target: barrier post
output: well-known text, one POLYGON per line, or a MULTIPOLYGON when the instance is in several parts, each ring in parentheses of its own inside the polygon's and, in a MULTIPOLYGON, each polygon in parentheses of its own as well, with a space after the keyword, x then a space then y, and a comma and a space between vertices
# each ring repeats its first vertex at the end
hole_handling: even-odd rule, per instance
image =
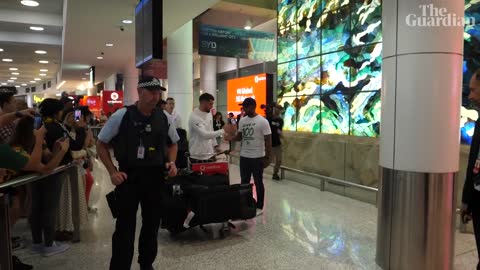
POLYGON ((0 252, 0 270, 9 270, 13 269, 11 247, 10 229, 9 214, 9 199, 8 195, 2 194, 0 192, 0 252))

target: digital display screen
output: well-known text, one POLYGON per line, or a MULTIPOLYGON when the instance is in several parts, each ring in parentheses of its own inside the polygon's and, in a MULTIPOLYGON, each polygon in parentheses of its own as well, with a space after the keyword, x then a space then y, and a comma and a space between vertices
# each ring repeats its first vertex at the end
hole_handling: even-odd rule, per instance
POLYGON ((381 100, 381 96, 379 91, 375 91, 373 92, 363 92, 355 94, 351 102, 350 109, 350 114, 351 124, 350 135, 359 136, 374 137, 378 137, 380 133, 381 100))
POLYGON ((301 132, 305 132, 320 133, 320 110, 321 102, 319 94, 314 96, 305 96, 298 99, 299 107, 298 111, 297 126, 297 131, 301 132))
POLYGON ((296 24, 296 13, 297 1, 295 0, 279 0, 278 3, 277 9, 278 13, 278 20, 277 18, 278 25, 278 29, 284 29, 296 24))
POLYGON ((277 68, 277 96, 281 97, 284 96, 296 96, 296 93, 294 89, 295 82, 297 81, 296 66, 296 62, 292 61, 284 64, 279 64, 277 68))
POLYGON ((278 63, 282 63, 294 60, 296 59, 297 47, 296 43, 297 41, 296 28, 294 27, 284 29, 280 29, 278 35, 278 63))
POLYGON ((250 97, 254 99, 257 103, 256 112, 261 115, 265 115, 264 109, 261 109, 261 105, 267 103, 267 74, 263 73, 265 74, 260 74, 251 76, 234 79, 227 81, 227 112, 236 115, 241 113, 241 104, 245 99, 250 97))
POLYGON ((480 68, 480 2, 473 0, 465 0, 465 18, 474 18, 476 25, 466 25, 464 29, 464 54, 463 77, 462 109, 461 118, 461 142, 465 144, 471 144, 475 123, 478 117, 478 113, 474 114, 472 111, 476 112, 475 107, 468 98, 469 92, 469 83, 474 72, 480 68))
POLYGON ((135 9, 135 24, 136 50, 136 56, 135 58, 137 67, 141 67, 145 63, 153 59, 161 59, 163 55, 163 0, 141 0, 135 9))
POLYGON ((382 65, 381 0, 366 1, 350 0, 278 0, 278 35, 277 102, 285 108, 284 119, 284 129, 293 131, 360 136, 377 137, 380 132, 380 95, 382 75, 381 71, 382 65))
POLYGON ((320 77, 321 71, 320 56, 305 59, 297 61, 298 79, 299 83, 297 87, 297 95, 301 96, 306 95, 319 95, 321 90, 320 87, 320 77))
POLYGON ((342 8, 329 13, 325 13, 321 15, 320 24, 322 34, 321 35, 321 47, 322 53, 327 53, 346 49, 350 46, 347 42, 350 37, 350 8, 342 8))
POLYGON ((348 101, 348 97, 342 94, 338 93, 323 95, 321 98, 321 133, 331 134, 348 135, 350 127, 349 128, 350 118, 350 105, 348 101))

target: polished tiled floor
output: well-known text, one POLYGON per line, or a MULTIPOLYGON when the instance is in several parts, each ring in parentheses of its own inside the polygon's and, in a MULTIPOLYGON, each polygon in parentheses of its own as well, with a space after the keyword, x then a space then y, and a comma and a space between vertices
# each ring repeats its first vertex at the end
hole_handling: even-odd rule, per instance
MULTIPOLYGON (((374 263, 376 239, 376 207, 347 198, 289 181, 275 182, 269 180, 270 176, 266 175, 267 202, 264 215, 253 220, 237 223, 237 229, 224 239, 219 238, 218 233, 205 234, 197 228, 172 239, 165 230, 159 233, 159 250, 155 269, 209 270, 240 269, 256 270, 273 269, 277 270, 362 269, 378 269, 374 263)), ((98 214, 90 216, 89 224, 82 232, 82 242, 72 245, 70 250, 64 254, 48 258, 42 258, 23 250, 16 253, 25 261, 34 265, 37 270, 71 269, 86 270, 107 269, 111 250, 111 236, 114 224, 106 205, 102 196, 112 188, 108 180, 99 180, 92 195, 98 209, 98 214)), ((455 269, 460 270, 474 269, 477 260, 473 235, 457 234, 455 269)), ((28 236, 25 224, 19 224, 15 230, 28 236)), ((238 168, 233 165, 231 178, 238 181, 238 168)), ((139 269, 134 260, 132 269, 139 269)))

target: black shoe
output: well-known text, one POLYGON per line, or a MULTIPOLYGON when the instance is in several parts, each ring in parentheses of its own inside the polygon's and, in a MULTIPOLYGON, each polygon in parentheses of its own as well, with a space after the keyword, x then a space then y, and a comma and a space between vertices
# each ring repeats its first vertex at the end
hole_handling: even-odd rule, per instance
POLYGON ((33 269, 33 266, 26 264, 22 263, 16 256, 12 256, 13 268, 13 270, 29 270, 33 269))
POLYGON ((273 174, 272 179, 275 180, 279 181, 280 179, 279 175, 277 174, 273 174))

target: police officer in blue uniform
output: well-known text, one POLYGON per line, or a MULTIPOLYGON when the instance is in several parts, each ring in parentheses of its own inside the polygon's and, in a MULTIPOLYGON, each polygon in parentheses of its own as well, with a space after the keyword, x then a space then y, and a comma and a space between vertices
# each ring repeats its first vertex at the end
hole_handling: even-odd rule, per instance
POLYGON ((118 210, 115 231, 112 238, 112 256, 110 264, 110 270, 130 270, 134 252, 136 217, 139 203, 142 209, 142 227, 139 239, 139 262, 141 269, 153 269, 152 265, 157 255, 157 237, 161 216, 161 200, 163 181, 166 174, 171 177, 176 175, 177 171, 175 164, 177 149, 177 142, 179 138, 174 125, 169 125, 168 119, 162 110, 157 109, 156 106, 161 97, 161 91, 165 91, 158 79, 151 77, 143 77, 138 84, 139 101, 135 104, 119 110, 110 118, 101 131, 98 137, 97 147, 99 156, 109 172, 112 183, 116 186, 115 190, 116 206, 118 210), (109 146, 113 146, 114 154, 120 168, 115 166, 110 155, 109 146))

